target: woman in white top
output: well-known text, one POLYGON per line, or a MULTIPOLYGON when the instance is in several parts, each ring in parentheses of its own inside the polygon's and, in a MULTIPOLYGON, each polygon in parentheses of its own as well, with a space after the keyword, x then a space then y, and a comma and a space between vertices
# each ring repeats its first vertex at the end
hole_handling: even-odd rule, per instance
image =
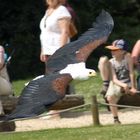
POLYGON ((48 6, 47 10, 46 10, 45 14, 40 23, 41 35, 40 33, 41 49, 40 60, 43 62, 47 62, 48 57, 52 55, 58 49, 63 46, 70 41, 69 34, 69 28, 71 17, 71 16, 69 12, 66 7, 62 6, 60 1, 58 0, 46 0, 46 2, 48 6))

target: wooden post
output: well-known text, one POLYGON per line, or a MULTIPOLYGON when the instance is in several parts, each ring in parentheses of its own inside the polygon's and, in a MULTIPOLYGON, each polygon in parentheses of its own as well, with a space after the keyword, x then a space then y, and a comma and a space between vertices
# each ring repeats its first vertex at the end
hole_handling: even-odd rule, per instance
POLYGON ((92 96, 92 103, 91 108, 93 121, 94 125, 100 125, 99 118, 98 105, 96 96, 92 96))

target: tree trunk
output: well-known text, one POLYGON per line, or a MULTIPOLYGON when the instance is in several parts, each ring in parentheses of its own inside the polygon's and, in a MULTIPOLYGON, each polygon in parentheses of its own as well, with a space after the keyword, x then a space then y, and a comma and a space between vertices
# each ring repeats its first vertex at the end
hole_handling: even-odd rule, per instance
POLYGON ((140 106, 140 94, 132 95, 125 94, 127 95, 123 95, 120 99, 118 103, 118 104, 123 105, 136 106, 140 106))

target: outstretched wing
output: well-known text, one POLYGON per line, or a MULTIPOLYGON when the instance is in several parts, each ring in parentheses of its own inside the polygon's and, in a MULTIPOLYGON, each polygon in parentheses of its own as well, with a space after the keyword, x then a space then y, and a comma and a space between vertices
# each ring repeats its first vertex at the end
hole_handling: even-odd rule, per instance
POLYGON ((77 40, 73 42, 68 44, 64 47, 58 50, 55 54, 50 57, 47 63, 47 68, 49 75, 40 78, 32 81, 24 88, 20 97, 19 100, 18 104, 16 108, 7 118, 8 119, 12 119, 29 117, 36 116, 42 113, 51 105, 57 101, 65 96, 65 90, 72 78, 70 74, 63 74, 55 73, 65 68, 68 64, 72 64, 86 61, 87 58, 92 51, 98 46, 106 41, 112 30, 113 26, 113 20, 109 13, 102 11, 100 15, 96 18, 96 22, 92 24, 94 26, 85 33, 77 40))
POLYGON ((104 43, 105 43, 113 28, 114 24, 113 20, 110 14, 107 12, 103 10, 102 11, 96 19, 97 20, 93 23, 93 27, 91 28, 80 37, 79 38, 79 39, 75 41, 65 45, 65 46, 59 49, 51 56, 47 62, 47 71, 48 73, 57 72, 65 68, 68 64, 72 64, 80 62, 85 62, 87 58, 94 49, 100 45, 104 43))
POLYGON ((34 80, 31 81, 23 90, 19 99, 19 101, 16 108, 6 119, 8 120, 20 118, 24 118, 36 116, 42 113, 48 109, 49 109, 49 107, 57 101, 61 99, 65 96, 65 91, 67 86, 72 79, 72 77, 68 74, 51 74, 53 75, 44 76, 38 79, 34 80))

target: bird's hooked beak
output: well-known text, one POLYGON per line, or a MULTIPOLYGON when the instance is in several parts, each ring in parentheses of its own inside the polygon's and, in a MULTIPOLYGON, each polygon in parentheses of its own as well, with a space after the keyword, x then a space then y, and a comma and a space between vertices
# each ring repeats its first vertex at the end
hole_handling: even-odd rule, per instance
POLYGON ((93 77, 97 75, 95 70, 92 70, 91 72, 90 70, 88 76, 91 77, 93 77))

